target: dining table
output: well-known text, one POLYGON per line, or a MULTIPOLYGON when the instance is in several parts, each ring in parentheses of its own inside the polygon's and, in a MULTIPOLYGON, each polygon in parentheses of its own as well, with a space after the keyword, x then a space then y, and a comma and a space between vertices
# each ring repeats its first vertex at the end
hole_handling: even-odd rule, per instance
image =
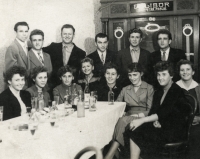
MULTIPOLYGON (((54 126, 51 126, 50 119, 46 118, 46 119, 39 122, 38 127, 34 135, 31 134, 29 126, 29 119, 28 115, 25 115, 0 122, 0 138, 3 142, 0 142, 0 158, 3 159, 69 159, 73 159, 79 151, 88 146, 93 146, 99 149, 101 149, 111 141, 113 134, 115 126, 119 118, 123 116, 126 104, 125 102, 116 102, 112 105, 109 105, 108 102, 96 102, 96 111, 89 111, 89 109, 85 109, 85 117, 77 117, 77 111, 61 119, 57 120, 54 126), (28 129, 20 131, 16 126, 22 124, 28 125, 28 129)), ((82 159, 91 157, 95 153, 89 152, 82 156, 82 159)), ((58 108, 63 106, 58 106, 58 108)))

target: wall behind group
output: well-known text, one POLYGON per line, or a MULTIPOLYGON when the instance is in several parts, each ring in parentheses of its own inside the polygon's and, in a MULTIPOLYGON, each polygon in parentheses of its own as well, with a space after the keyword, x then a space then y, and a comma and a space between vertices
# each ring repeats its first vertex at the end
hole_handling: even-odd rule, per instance
POLYGON ((7 48, 15 38, 14 26, 16 22, 22 21, 26 21, 29 25, 31 31, 34 29, 41 29, 44 33, 45 37, 44 42, 44 46, 48 45, 52 42, 61 42, 60 34, 60 30, 63 24, 72 24, 76 30, 75 34, 74 43, 79 47, 84 50, 89 54, 95 50, 94 41, 95 34, 101 32, 101 24, 100 20, 101 12, 99 12, 100 0, 33 0, 0 0, 0 18, 1 24, 0 26, 1 30, 0 34, 1 38, 0 43, 0 92, 2 92, 5 86, 3 80, 4 61, 5 53, 7 48))

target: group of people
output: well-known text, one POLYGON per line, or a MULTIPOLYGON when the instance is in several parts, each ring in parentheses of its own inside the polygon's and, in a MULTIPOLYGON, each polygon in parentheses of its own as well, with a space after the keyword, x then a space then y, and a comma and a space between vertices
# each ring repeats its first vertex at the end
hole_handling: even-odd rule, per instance
MULTIPOLYGON (((96 51, 88 55, 74 44, 73 40, 75 33, 75 28, 69 24, 65 24, 61 29, 62 43, 51 43, 48 47, 43 47, 44 35, 42 31, 37 29, 32 31, 30 35, 31 48, 28 48, 27 42, 29 27, 26 22, 18 22, 13 29, 16 31, 16 39, 8 48, 5 57, 5 70, 4 75, 8 88, 0 94, 0 105, 4 106, 3 120, 5 120, 19 116, 26 113, 26 107, 31 107, 31 98, 42 94, 46 107, 54 95, 59 96, 59 104, 64 103, 64 98, 67 90, 71 89, 73 83, 75 83, 76 89, 84 91, 85 87, 89 87, 90 91, 97 91, 99 101, 107 101, 109 89, 114 92, 114 98, 116 102, 122 101, 126 102, 126 109, 123 117, 119 119, 114 132, 112 145, 105 157, 107 159, 113 158, 115 152, 119 146, 123 146, 126 150, 130 149, 131 158, 139 158, 140 152, 144 153, 147 151, 154 152, 159 151, 162 144, 179 140, 185 138, 186 123, 183 122, 187 109, 183 108, 186 102, 185 93, 189 93, 197 99, 199 105, 200 101, 200 88, 198 83, 193 80, 193 76, 195 72, 193 64, 187 60, 184 51, 171 48, 172 36, 168 30, 159 30, 157 34, 157 39, 160 49, 152 53, 140 47, 143 34, 141 30, 136 28, 129 31, 129 37, 130 47, 116 53, 107 49, 109 40, 107 35, 102 33, 97 34, 95 38, 96 51)), ((197 116, 194 120, 200 120, 197 116)), ((197 112, 200 112, 199 106, 197 112)))

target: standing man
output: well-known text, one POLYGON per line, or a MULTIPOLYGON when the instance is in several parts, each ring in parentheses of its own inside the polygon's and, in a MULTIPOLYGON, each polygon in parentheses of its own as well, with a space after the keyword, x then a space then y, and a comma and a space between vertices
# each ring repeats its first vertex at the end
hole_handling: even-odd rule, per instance
MULTIPOLYGON (((142 40, 143 34, 141 30, 136 28, 129 30, 129 37, 130 47, 119 51, 117 59, 117 64, 118 66, 121 70, 121 75, 123 83, 123 87, 131 83, 130 82, 127 75, 128 73, 127 71, 128 65, 134 62, 139 63, 143 66, 146 71, 145 73, 149 71, 147 71, 149 64, 150 56, 150 52, 146 50, 141 48, 140 45, 140 44, 142 40)), ((148 78, 144 79, 145 80, 148 78)))
POLYGON ((92 59, 94 63, 94 72, 93 70, 94 76, 100 77, 101 76, 102 76, 104 71, 103 70, 105 64, 110 62, 111 63, 115 63, 116 59, 116 53, 111 51, 107 49, 108 45, 108 40, 109 40, 107 35, 102 33, 98 33, 95 37, 95 44, 97 48, 98 49, 94 52, 88 55, 88 57, 92 59))
POLYGON ((30 68, 30 62, 28 52, 27 40, 28 36, 29 27, 27 23, 25 22, 19 22, 14 25, 14 30, 16 33, 16 38, 14 41, 8 48, 5 55, 5 71, 6 71, 11 67, 15 65, 24 67, 27 70, 31 69, 30 68))
MULTIPOLYGON (((158 31, 157 36, 157 41, 160 48, 161 49, 156 51, 152 53, 151 52, 150 61, 150 67, 153 72, 153 67, 160 61, 168 61, 172 63, 175 69, 177 63, 182 59, 186 59, 185 52, 183 50, 179 49, 175 49, 170 47, 170 45, 172 41, 172 37, 171 33, 167 30, 166 29, 162 29, 158 31)), ((157 86, 158 84, 156 77, 152 77, 153 81, 152 82, 154 86, 157 86)), ((176 74, 175 73, 173 80, 176 81, 180 79, 180 77, 176 74)))
POLYGON ((76 80, 78 76, 80 71, 80 62, 86 55, 85 51, 84 51, 79 48, 73 43, 73 39, 75 35, 75 29, 72 25, 68 24, 66 24, 62 26, 61 31, 62 42, 60 43, 52 43, 48 46, 43 48, 43 51, 49 54, 51 58, 53 70, 52 75, 52 83, 56 86, 60 84, 60 80, 57 76, 57 72, 59 68, 65 65, 68 65, 73 68, 76 73, 75 74, 75 78, 76 80))
POLYGON ((32 45, 32 49, 28 52, 30 57, 30 68, 32 69, 36 67, 37 66, 45 66, 47 69, 49 74, 51 74, 52 70, 52 66, 51 61, 49 54, 46 53, 42 51, 43 44, 44 40, 44 35, 43 31, 36 29, 37 30, 33 30, 30 35, 30 40, 32 45))

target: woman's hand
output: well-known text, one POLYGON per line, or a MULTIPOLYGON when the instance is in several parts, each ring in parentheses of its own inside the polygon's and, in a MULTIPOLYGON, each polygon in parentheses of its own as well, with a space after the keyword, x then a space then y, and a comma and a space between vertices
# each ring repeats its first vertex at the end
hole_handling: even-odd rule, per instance
POLYGON ((154 121, 153 124, 155 128, 161 128, 161 123, 160 125, 159 121, 154 121))
POLYGON ((139 119, 138 119, 131 121, 129 127, 131 131, 132 129, 132 131, 144 123, 143 118, 139 119))

